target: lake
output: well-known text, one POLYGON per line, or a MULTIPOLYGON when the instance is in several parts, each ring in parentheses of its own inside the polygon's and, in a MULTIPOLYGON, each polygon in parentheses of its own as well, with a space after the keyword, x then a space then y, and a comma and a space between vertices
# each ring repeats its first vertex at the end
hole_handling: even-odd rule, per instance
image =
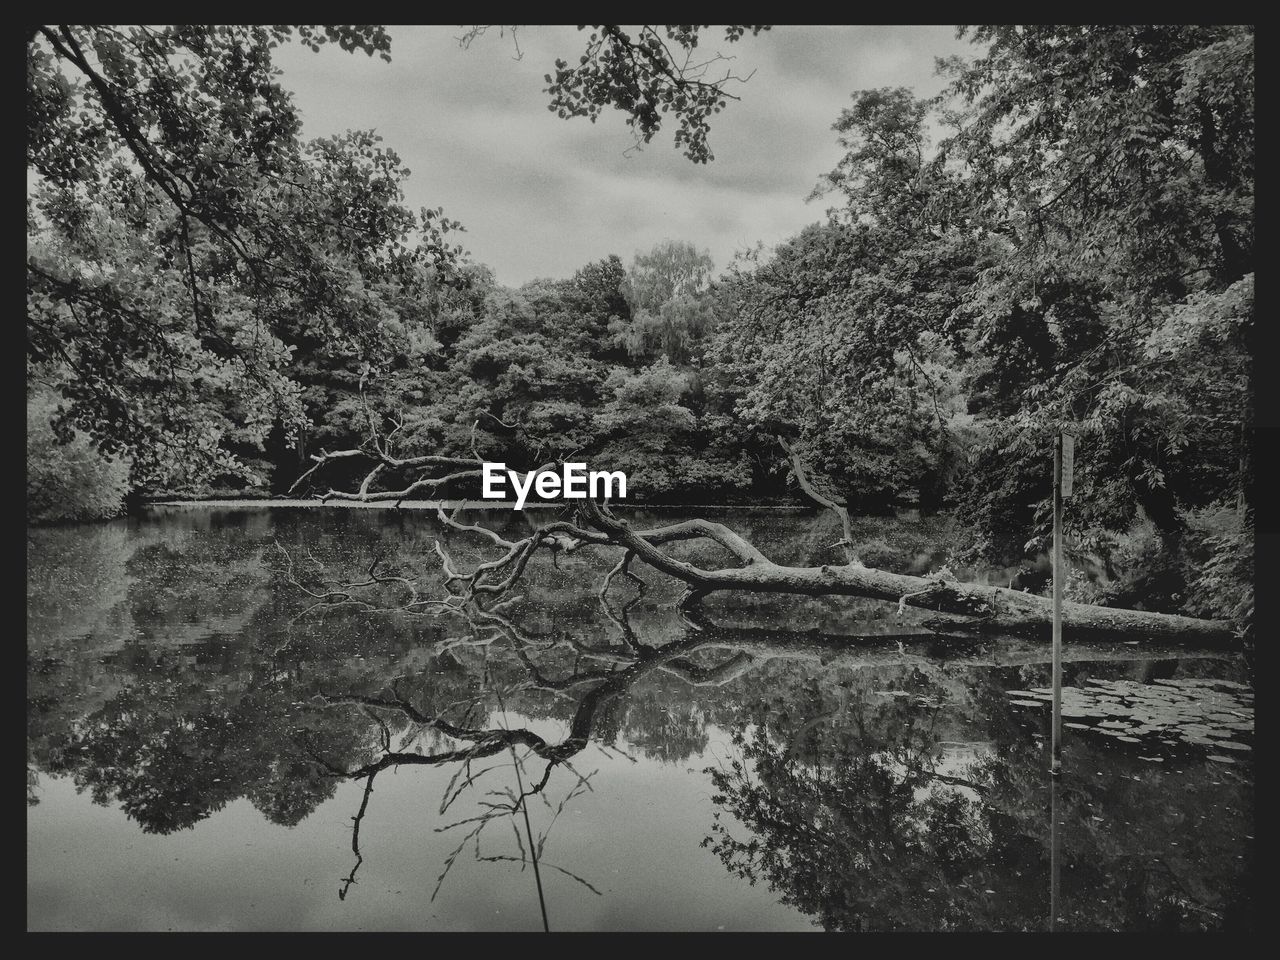
MULTIPOLYGON (((417 580, 424 596, 442 596, 436 539, 463 568, 494 555, 483 538, 443 529, 426 511, 161 507, 109 524, 28 529, 27 927, 57 930, 1048 930, 1253 930, 1253 693, 1244 661, 1232 653, 1065 641, 1063 779, 1048 778, 1048 643, 934 636, 917 613, 874 601, 711 596, 695 618, 673 609, 678 587, 637 564, 647 589, 616 579, 603 602, 596 591, 617 555, 592 549, 534 559, 517 601, 489 614, 403 613, 403 587, 381 583, 358 604, 317 604, 296 585, 365 578, 370 567, 417 580)), ((716 515, 781 563, 836 561, 831 518, 809 513, 738 511, 716 515)), ((892 547, 903 572, 924 572, 947 560, 947 537, 926 520, 861 520, 857 533, 892 547)), ((530 517, 500 510, 486 517, 509 535, 525 533, 530 517)), ((630 510, 634 523, 670 522, 686 513, 630 510)), ((680 543, 672 551, 696 559, 706 547, 680 543)), ((967 571, 965 577, 1004 578, 1009 571, 967 571)))

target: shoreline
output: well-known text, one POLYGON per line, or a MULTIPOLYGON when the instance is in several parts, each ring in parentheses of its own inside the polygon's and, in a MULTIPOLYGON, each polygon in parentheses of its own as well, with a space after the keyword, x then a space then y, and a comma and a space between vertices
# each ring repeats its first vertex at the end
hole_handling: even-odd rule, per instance
MULTIPOLYGON (((140 511, 163 510, 184 510, 204 508, 223 509, 308 509, 327 508, 356 509, 397 509, 395 501, 366 502, 339 500, 324 502, 316 499, 273 498, 269 499, 246 498, 192 500, 174 499, 148 501, 139 506, 140 511)), ((737 504, 660 504, 615 502, 610 505, 614 509, 726 511, 762 511, 796 513, 811 513, 818 509, 814 506, 803 505, 737 504)), ((438 508, 451 509, 462 503, 466 503, 466 509, 491 511, 505 509, 514 511, 516 501, 404 500, 398 509, 417 511, 434 511, 438 508)), ((564 507, 563 503, 526 503, 522 510, 549 510, 564 507)))

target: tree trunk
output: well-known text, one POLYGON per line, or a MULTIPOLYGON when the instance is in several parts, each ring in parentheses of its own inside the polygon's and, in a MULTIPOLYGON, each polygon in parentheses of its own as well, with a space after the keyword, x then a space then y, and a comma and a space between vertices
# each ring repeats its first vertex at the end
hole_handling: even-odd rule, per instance
MULTIPOLYGON (((688 607, 711 592, 730 591, 818 596, 847 596, 877 599, 938 613, 950 618, 925 625, 946 632, 968 631, 1048 635, 1053 620, 1051 599, 1002 587, 962 583, 939 576, 923 578, 867 568, 854 558, 849 510, 812 485, 798 456, 788 447, 795 475, 805 493, 840 517, 847 563, 812 567, 792 567, 774 563, 751 543, 725 525, 699 518, 650 529, 636 529, 590 498, 578 501, 579 523, 558 519, 541 525, 520 541, 509 540, 479 524, 463 524, 455 518, 463 503, 449 515, 438 505, 437 516, 445 527, 486 537, 506 553, 467 572, 457 570, 438 540, 434 545, 443 565, 447 598, 421 599, 415 587, 405 609, 460 607, 486 597, 499 603, 520 580, 531 557, 540 549, 570 552, 584 547, 620 547, 626 552, 599 587, 603 597, 617 576, 639 580, 628 568, 633 558, 688 585, 680 606, 688 607), (712 540, 740 565, 706 570, 664 552, 664 545, 693 539, 712 540)), ((478 476, 481 459, 429 455, 400 459, 391 455, 375 436, 374 452, 358 449, 312 455, 316 465, 297 482, 301 484, 323 464, 338 458, 371 457, 377 461, 355 493, 329 489, 322 499, 399 502, 423 491, 433 492, 450 480, 478 476), (421 477, 400 490, 372 491, 369 486, 386 465, 399 469, 407 466, 455 471, 444 475, 421 477)), ((1229 623, 1068 602, 1062 606, 1063 625, 1070 639, 1116 639, 1208 645, 1229 644, 1236 636, 1229 623)), ((384 582, 409 582, 400 576, 379 576, 373 564, 365 581, 322 593, 307 591, 319 602, 355 602, 352 590, 384 582)), ((558 460, 535 470, 554 469, 558 460)))
MULTIPOLYGON (((641 561, 689 584, 689 602, 716 591, 741 591, 816 596, 852 596, 878 599, 944 614, 969 618, 948 625, 953 629, 991 629, 995 631, 1040 634, 1052 627, 1052 602, 1049 598, 1005 588, 891 573, 854 563, 813 567, 792 567, 775 564, 725 527, 722 533, 703 531, 741 559, 744 566, 712 570, 702 569, 674 558, 657 548, 661 531, 633 531, 628 523, 603 512, 595 503, 586 500, 584 511, 590 524, 614 542, 631 550, 641 561)), ((1062 604, 1063 627, 1074 637, 1113 637, 1215 644, 1229 643, 1235 635, 1228 624, 1181 616, 1066 602, 1062 604)))

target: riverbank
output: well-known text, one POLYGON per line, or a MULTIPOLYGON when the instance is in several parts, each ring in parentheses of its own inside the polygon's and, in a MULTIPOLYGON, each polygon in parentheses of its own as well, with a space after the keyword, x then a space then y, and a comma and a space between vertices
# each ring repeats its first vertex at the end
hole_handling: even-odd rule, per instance
MULTIPOLYGON (((449 511, 463 502, 468 509, 490 510, 515 509, 515 501, 404 500, 398 504, 394 501, 366 502, 359 501, 279 498, 273 499, 241 498, 191 500, 173 499, 146 501, 141 505, 143 509, 165 508, 170 509, 301 509, 330 508, 426 510, 434 512, 441 507, 449 511)), ((720 505, 628 502, 614 502, 613 509, 632 509, 685 511, 694 510, 710 513, 767 511, 771 512, 803 514, 817 512, 813 505, 783 504, 724 504, 720 505)), ((563 508, 563 503, 525 502, 524 510, 563 508)))

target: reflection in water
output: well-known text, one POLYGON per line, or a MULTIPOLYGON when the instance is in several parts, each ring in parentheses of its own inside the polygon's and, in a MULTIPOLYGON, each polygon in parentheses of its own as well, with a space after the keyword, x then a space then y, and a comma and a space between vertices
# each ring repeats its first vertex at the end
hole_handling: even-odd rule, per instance
MULTIPOLYGON (((350 861, 307 916, 275 914, 274 926, 342 926, 355 907, 381 927, 417 925, 447 887, 483 870, 482 899, 532 902, 520 925, 633 927, 813 922, 825 929, 1202 929, 1251 928, 1252 793, 1249 751, 1222 747, 1251 738, 1253 707, 1233 659, 1120 646, 1066 648, 1066 702, 1095 733, 1068 728, 1061 785, 1046 776, 1046 722, 1039 700, 1049 672, 1043 644, 933 638, 874 603, 753 599, 707 604, 708 619, 691 622, 671 611, 662 583, 620 605, 604 605, 578 584, 598 582, 611 558, 576 553, 535 569, 526 598, 493 610, 421 617, 380 614, 352 604, 312 608, 292 586, 277 541, 315 570, 364 569, 375 556, 396 575, 431 582, 431 540, 446 535, 460 560, 468 545, 424 518, 369 512, 200 512, 94 527, 29 533, 28 766, 32 863, 66 845, 80 808, 42 809, 43 790, 68 778, 96 804, 129 818, 128 831, 171 840, 233 822, 250 845, 327 817, 346 822, 350 861), (382 824, 407 815, 441 839, 418 897, 378 886, 396 858, 422 858, 382 824), (432 798, 396 782, 412 770, 439 771, 432 798), (631 875, 643 879, 644 898, 620 895, 631 875), (247 800, 264 820, 248 826, 236 811, 247 800), (683 876, 699 878, 690 895, 671 894, 683 876), (1155 753, 1144 730, 1179 746, 1155 753), (813 630, 762 629, 783 622, 813 630)), ((69 874, 49 873, 29 895, 31 926, 93 926, 69 874)), ((811 520, 747 515, 732 522, 783 557, 815 549, 811 520)), ((122 879, 115 922, 142 921, 148 888, 122 879)), ((461 914, 454 900, 432 924, 479 927, 508 921, 461 914)), ((132 842, 115 819, 108 852, 123 859, 132 842)), ((256 922, 230 895, 222 906, 239 928, 256 922)), ((216 870, 212 860, 164 870, 216 870)), ((279 869, 288 874, 292 846, 283 844, 279 869)))
POLYGON ((1061 873, 1061 825, 1059 807, 1060 776, 1050 777, 1050 792, 1051 796, 1050 813, 1050 829, 1051 863, 1049 931, 1053 932, 1057 930, 1061 873))
MULTIPOLYGON (((1151 761, 1159 762, 1185 754, 1203 755, 1213 762, 1235 764, 1241 754, 1250 753, 1253 730, 1253 693, 1246 684, 1223 678, 1194 678, 1186 679, 1156 679, 1149 684, 1128 680, 1088 679, 1082 686, 1063 690, 1062 714, 1069 719, 1065 725, 1086 737, 1112 737, 1129 744, 1142 744, 1151 761)), ((1051 696, 1049 689, 1039 688, 1026 691, 1009 691, 1013 704, 1034 710, 1045 707, 1051 696)))

